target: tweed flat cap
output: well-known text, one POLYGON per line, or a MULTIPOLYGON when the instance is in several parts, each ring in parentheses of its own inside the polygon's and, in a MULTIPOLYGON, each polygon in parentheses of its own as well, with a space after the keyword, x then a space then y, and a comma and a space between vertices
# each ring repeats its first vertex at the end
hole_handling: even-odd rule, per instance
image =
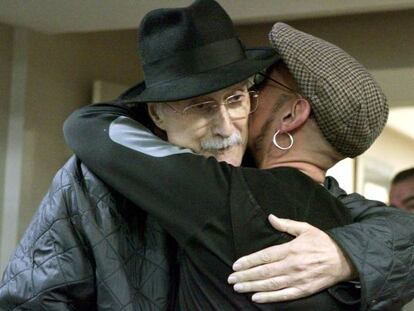
POLYGON ((273 46, 280 55, 297 83, 301 93, 310 101, 317 123, 326 140, 342 155, 348 157, 356 157, 368 149, 383 130, 388 116, 388 107, 385 95, 370 73, 356 60, 340 48, 330 43, 295 29, 283 23, 276 23, 269 34, 269 38, 273 46))

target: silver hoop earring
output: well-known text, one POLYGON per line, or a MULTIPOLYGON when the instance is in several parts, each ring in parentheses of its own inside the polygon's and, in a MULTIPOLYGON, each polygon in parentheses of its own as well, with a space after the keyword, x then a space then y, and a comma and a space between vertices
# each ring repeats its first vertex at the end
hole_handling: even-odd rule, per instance
POLYGON ((294 141, 293 136, 289 133, 287 132, 283 134, 289 135, 288 136, 290 140, 290 144, 286 147, 283 147, 278 144, 276 139, 278 134, 279 134, 280 130, 277 130, 273 137, 273 144, 278 148, 282 150, 286 150, 290 149, 293 145, 294 141))

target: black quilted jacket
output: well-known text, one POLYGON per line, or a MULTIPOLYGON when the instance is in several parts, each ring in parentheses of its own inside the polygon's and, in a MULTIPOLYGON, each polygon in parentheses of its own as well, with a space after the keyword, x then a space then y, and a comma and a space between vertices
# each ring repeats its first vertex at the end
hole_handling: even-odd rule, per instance
POLYGON ((51 187, 23 237, 4 274, 3 281, 0 285, 0 311, 17 310, 54 311, 73 310, 130 311, 137 310, 160 311, 169 310, 169 296, 174 290, 170 285, 174 266, 167 262, 174 254, 171 240, 155 223, 151 218, 141 214, 138 209, 128 208, 128 203, 109 189, 73 156, 56 175, 51 187))

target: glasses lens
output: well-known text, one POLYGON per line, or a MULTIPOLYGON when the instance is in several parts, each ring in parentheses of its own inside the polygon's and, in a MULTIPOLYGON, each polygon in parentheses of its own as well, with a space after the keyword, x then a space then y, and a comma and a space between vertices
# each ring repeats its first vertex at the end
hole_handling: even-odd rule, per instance
POLYGON ((183 109, 183 114, 192 115, 198 117, 211 118, 215 116, 220 110, 221 106, 225 107, 227 112, 231 118, 240 118, 248 116, 248 102, 249 94, 247 91, 243 92, 240 91, 226 98, 222 104, 218 103, 214 101, 208 101, 192 104, 183 109))
POLYGON ((248 114, 248 104, 249 94, 246 90, 245 92, 237 92, 237 93, 230 96, 225 100, 225 104, 227 108, 227 110, 231 118, 239 118, 246 117, 248 114))

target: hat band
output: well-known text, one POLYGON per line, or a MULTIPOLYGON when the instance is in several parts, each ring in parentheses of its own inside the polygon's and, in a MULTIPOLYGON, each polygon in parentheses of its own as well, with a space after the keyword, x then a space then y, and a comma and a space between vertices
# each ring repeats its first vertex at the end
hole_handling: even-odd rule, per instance
POLYGON ((236 38, 232 38, 230 39, 224 40, 212 43, 195 49, 179 52, 170 57, 165 58, 149 63, 143 65, 146 87, 150 87, 167 81, 176 79, 185 76, 196 74, 210 70, 230 64, 234 62, 242 60, 246 58, 245 51, 240 41, 236 38))

